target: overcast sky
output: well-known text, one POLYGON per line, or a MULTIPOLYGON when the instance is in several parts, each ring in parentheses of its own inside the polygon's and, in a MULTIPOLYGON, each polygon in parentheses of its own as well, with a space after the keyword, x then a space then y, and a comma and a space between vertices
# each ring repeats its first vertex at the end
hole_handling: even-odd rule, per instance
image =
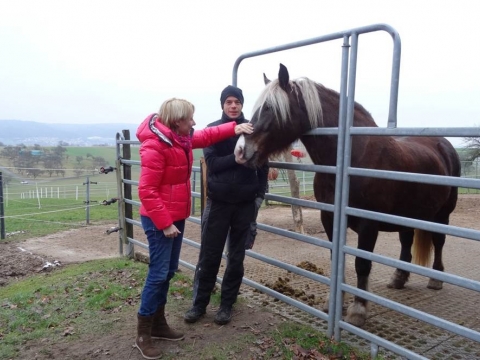
MULTIPOLYGON (((195 120, 199 129, 222 116, 219 98, 222 89, 232 82, 232 71, 235 60, 242 54, 366 25, 382 23, 392 26, 400 34, 402 49, 398 111, 398 126, 480 126, 480 50, 478 37, 480 25, 476 2, 469 0, 441 1, 391 1, 385 0, 339 1, 265 0, 213 1, 159 1, 117 1, 97 0, 91 1, 1 0, 0 5, 0 121, 7 119, 27 120, 50 123, 140 123, 149 113, 157 111, 163 101, 172 97, 186 98, 196 105, 195 120)), ((249 119, 253 105, 263 86, 263 72, 271 79, 277 78, 279 62, 287 66, 292 78, 306 76, 338 91, 340 82, 341 40, 280 52, 260 58, 246 59, 240 65, 237 85, 244 90, 245 100, 244 113, 249 119)), ((393 42, 386 31, 360 35, 356 100, 372 113, 378 125, 386 127, 393 42)))

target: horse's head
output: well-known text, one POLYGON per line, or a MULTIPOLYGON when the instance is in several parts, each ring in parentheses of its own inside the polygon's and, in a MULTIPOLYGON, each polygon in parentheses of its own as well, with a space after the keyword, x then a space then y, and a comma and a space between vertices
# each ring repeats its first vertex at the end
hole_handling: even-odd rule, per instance
POLYGON ((304 133, 313 128, 320 126, 322 117, 321 106, 315 83, 311 80, 305 79, 290 81, 288 69, 280 63, 279 78, 270 82, 264 75, 266 86, 254 106, 251 122, 254 127, 254 132, 250 135, 242 135, 237 142, 235 153, 238 160, 248 166, 254 167, 263 164, 272 155, 279 154, 304 133))

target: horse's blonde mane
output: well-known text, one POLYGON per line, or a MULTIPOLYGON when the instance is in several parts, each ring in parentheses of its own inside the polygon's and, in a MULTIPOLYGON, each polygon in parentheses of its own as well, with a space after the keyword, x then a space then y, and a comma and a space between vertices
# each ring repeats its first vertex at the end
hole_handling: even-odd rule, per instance
MULTIPOLYGON (((299 78, 289 82, 292 91, 298 99, 300 94, 303 98, 305 103, 308 116, 311 127, 313 129, 323 125, 323 116, 321 103, 317 88, 317 84, 308 78, 299 78)), ((266 103, 271 107, 277 119, 282 122, 286 122, 290 117, 290 112, 289 99, 287 94, 280 86, 278 79, 276 79, 267 84, 254 105, 252 112, 253 114, 266 103)))

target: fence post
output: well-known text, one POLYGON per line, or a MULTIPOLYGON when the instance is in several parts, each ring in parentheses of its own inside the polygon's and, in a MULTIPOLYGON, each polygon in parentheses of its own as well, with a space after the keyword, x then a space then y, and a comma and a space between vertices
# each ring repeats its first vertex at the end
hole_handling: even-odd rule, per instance
POLYGON ((3 175, 1 171, 0 173, 0 239, 5 239, 6 235, 5 225, 4 220, 4 208, 3 189, 3 175))
POLYGON ((90 213, 90 206, 89 208, 90 200, 90 183, 89 176, 87 176, 86 179, 86 200, 85 202, 87 207, 86 208, 86 224, 89 225, 90 213))
MULTIPOLYGON (((133 224, 125 221, 124 225, 126 238, 125 239, 128 245, 126 251, 126 256, 130 258, 134 256, 133 251, 133 245, 129 242, 128 242, 127 238, 133 238, 133 224)), ((131 160, 131 148, 130 144, 123 144, 122 151, 122 155, 123 159, 127 160, 131 160)), ((131 165, 127 164, 123 164, 123 175, 124 179, 128 180, 132 180, 131 171, 131 165)), ((125 218, 133 219, 133 213, 132 204, 126 203, 124 201, 125 218)), ((132 200, 132 185, 130 184, 124 183, 124 198, 132 200)), ((122 130, 123 136, 125 140, 130 140, 130 130, 122 130)))

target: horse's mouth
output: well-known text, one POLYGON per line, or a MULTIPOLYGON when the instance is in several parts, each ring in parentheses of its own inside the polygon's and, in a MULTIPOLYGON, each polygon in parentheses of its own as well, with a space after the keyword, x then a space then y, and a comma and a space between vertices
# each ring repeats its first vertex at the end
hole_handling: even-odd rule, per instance
POLYGON ((253 154, 247 161, 244 165, 250 168, 256 168, 258 165, 258 160, 259 156, 257 151, 253 153, 253 154))

